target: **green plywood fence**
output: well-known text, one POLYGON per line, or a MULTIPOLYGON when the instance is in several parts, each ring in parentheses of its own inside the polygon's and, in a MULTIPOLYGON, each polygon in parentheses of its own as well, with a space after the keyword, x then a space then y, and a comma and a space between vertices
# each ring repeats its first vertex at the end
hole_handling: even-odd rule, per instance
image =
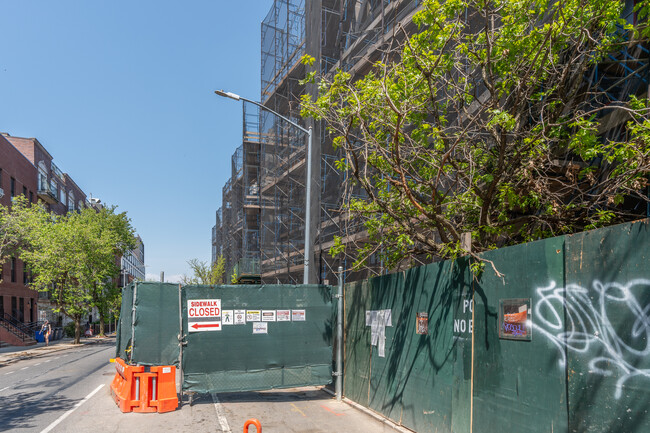
POLYGON ((489 265, 479 280, 472 279, 465 261, 438 263, 345 286, 345 396, 419 432, 650 432, 649 402, 650 370, 650 258, 646 252, 650 246, 648 223, 644 221, 497 250, 484 254, 504 276, 499 278, 489 265), (528 299, 530 303, 532 338, 522 341, 499 338, 499 304, 503 299, 528 299), (385 355, 380 357, 378 344, 372 346, 372 326, 367 325, 365 312, 391 310, 391 326, 385 326, 385 355), (417 335, 415 328, 417 312, 428 313, 429 335, 417 335))

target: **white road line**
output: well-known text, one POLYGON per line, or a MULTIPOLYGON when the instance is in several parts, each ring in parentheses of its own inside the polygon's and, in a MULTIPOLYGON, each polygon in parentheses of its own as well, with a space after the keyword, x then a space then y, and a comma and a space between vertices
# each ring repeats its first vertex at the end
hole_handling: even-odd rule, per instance
POLYGON ((41 431, 41 433, 45 433, 49 432, 67 417, 84 403, 87 401, 102 388, 105 384, 101 384, 87 396, 82 400, 77 403, 74 407, 63 414, 56 420, 48 426, 48 427, 41 431))
POLYGON ((49 359, 45 361, 43 362, 45 363, 51 362, 51 359, 49 359))
POLYGON ((7 375, 15 373, 15 371, 11 371, 6 373, 4 374, 7 375))
POLYGON ((218 420, 221 427, 223 433, 231 433, 231 430, 227 421, 223 408, 219 401, 216 393, 211 393, 211 394, 217 414, 218 420))
POLYGON ((12 386, 10 386, 0 389, 0 392, 5 390, 11 387, 12 386))
POLYGON ((38 363, 33 366, 35 367, 40 365, 43 363, 38 363))
POLYGON ((28 369, 30 367, 24 367, 20 369, 21 371, 24 370, 28 369))

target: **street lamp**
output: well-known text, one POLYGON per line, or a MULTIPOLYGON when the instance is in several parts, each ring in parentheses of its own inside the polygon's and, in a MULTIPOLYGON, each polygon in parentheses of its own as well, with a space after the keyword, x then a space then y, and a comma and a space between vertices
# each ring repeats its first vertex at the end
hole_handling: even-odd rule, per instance
POLYGON ((311 194, 312 178, 311 174, 312 156, 312 128, 310 127, 307 129, 301 126, 282 115, 257 102, 240 96, 240 95, 222 90, 216 90, 214 93, 222 97, 233 99, 237 101, 241 100, 255 105, 277 116, 296 128, 306 133, 308 137, 307 154, 306 194, 305 217, 305 228, 304 267, 303 284, 309 284, 309 269, 311 253, 311 242, 310 238, 311 220, 311 194))

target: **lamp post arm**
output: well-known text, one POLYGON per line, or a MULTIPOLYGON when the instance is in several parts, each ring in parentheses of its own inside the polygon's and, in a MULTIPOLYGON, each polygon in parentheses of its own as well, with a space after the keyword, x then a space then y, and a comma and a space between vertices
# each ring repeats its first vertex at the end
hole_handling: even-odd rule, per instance
POLYGON ((240 100, 251 103, 259 107, 264 110, 268 111, 284 120, 293 126, 305 133, 310 133, 309 130, 301 126, 293 121, 271 109, 258 102, 239 96, 240 100))

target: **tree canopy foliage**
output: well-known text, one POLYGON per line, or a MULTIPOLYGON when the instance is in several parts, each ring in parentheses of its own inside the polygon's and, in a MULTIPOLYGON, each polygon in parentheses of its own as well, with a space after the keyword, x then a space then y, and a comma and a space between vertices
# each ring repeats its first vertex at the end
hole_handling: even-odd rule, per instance
POLYGON ((209 263, 196 259, 192 259, 187 262, 192 270, 193 274, 192 276, 183 275, 180 282, 184 285, 218 285, 223 284, 225 269, 225 259, 223 256, 219 256, 216 262, 209 263))
MULTIPOLYGON (((593 228, 637 217, 645 206, 650 168, 650 125, 646 88, 637 95, 634 89, 621 89, 631 81, 622 80, 619 88, 604 93, 602 75, 618 70, 615 60, 625 60, 629 69, 635 67, 632 50, 648 45, 648 30, 621 18, 624 2, 605 0, 524 1, 504 0, 429 0, 413 20, 419 30, 408 37, 404 29, 397 29, 392 44, 367 75, 358 78, 340 69, 334 76, 318 77, 313 72, 306 79, 317 83, 318 95, 302 97, 303 115, 325 120, 335 144, 344 156, 337 163, 338 170, 346 172, 349 221, 361 218, 369 235, 357 248, 357 265, 375 253, 392 266, 412 257, 450 258, 469 253, 480 259, 479 252, 498 247, 593 228), (461 246, 462 233, 471 233, 471 249, 461 246), (624 59, 616 56, 628 49, 633 56, 624 59), (623 101, 611 95, 614 91, 627 95, 623 101)), ((638 2, 638 23, 646 23, 648 0, 638 2)), ((338 238, 331 253, 343 253, 347 242, 338 238)))
POLYGON ((30 287, 41 292, 48 292, 55 311, 60 312, 73 319, 76 325, 75 341, 79 343, 81 318, 95 307, 99 308, 100 316, 104 314, 115 294, 114 282, 119 276, 120 268, 117 260, 122 255, 135 247, 134 231, 125 213, 116 213, 114 207, 106 207, 98 211, 90 207, 63 215, 56 215, 47 211, 41 206, 29 206, 21 197, 13 202, 11 212, 19 221, 22 228, 19 255, 33 275, 30 287))

